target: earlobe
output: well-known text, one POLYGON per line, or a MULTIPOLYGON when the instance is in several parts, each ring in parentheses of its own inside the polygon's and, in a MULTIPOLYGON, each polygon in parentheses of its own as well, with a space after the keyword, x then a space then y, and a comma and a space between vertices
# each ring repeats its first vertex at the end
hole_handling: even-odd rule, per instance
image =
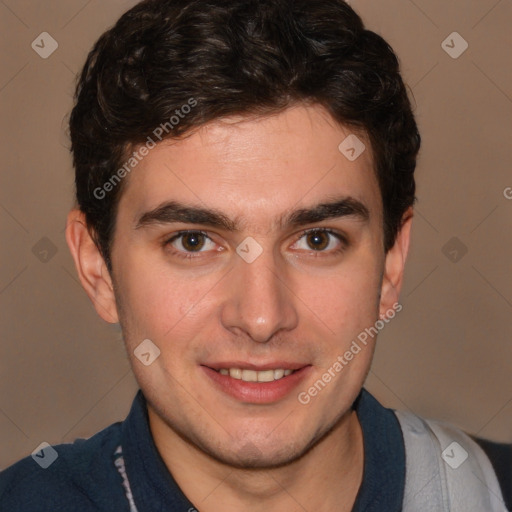
POLYGON ((400 230, 397 235, 394 245, 388 252, 385 259, 385 266, 383 275, 380 299, 380 309, 379 313, 381 318, 386 315, 386 312, 393 308, 393 304, 398 303, 403 280, 404 269, 409 249, 413 212, 411 207, 405 213, 402 219, 402 225, 400 230))
POLYGON ((80 281, 100 317, 110 323, 118 323, 118 317, 112 280, 103 258, 88 230, 84 214, 80 210, 74 209, 68 214, 66 230, 66 240, 75 263, 80 281))

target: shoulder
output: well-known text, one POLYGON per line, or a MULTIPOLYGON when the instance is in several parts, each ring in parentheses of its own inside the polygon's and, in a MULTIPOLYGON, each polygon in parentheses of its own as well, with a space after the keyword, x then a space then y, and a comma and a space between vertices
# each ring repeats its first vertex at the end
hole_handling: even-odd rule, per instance
POLYGON ((401 425, 404 440, 409 457, 408 467, 411 476, 427 467, 433 470, 439 467, 440 486, 456 493, 457 499, 470 503, 481 499, 489 504, 481 510, 491 510, 491 501, 493 510, 503 510, 504 503, 509 511, 512 506, 512 445, 496 443, 474 437, 447 422, 423 418, 409 412, 395 411, 401 425), (468 485, 468 481, 485 485, 468 485))
POLYGON ((483 450, 489 459, 495 471, 502 490, 503 496, 508 509, 512 511, 512 444, 500 443, 481 438, 474 436, 470 436, 483 450))
MULTIPOLYGON (((31 456, 26 457, 0 473, 0 512, 33 512, 51 510, 55 512, 74 510, 88 511, 101 509, 105 500, 100 490, 112 488, 111 483, 115 483, 114 489, 118 488, 117 480, 119 476, 114 465, 114 453, 121 440, 121 423, 115 423, 87 440, 81 439, 69 444, 56 445, 38 452, 40 462, 31 456)), ((112 499, 108 496, 106 501, 112 499)))

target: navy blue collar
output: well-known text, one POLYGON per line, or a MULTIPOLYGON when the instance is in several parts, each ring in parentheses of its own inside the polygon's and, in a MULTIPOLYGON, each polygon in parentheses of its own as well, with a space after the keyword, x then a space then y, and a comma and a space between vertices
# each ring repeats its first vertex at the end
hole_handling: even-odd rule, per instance
MULTIPOLYGON (((405 480, 405 450, 400 425, 392 410, 384 408, 364 387, 353 404, 362 427, 365 454, 363 479, 352 512, 392 512, 401 510, 405 480)), ((127 474, 134 500, 139 512, 159 510, 170 510, 187 511, 195 507, 185 496, 166 467, 156 448, 150 432, 145 398, 140 389, 135 398, 130 412, 122 426, 122 447, 127 474)))
POLYGON ((134 501, 139 512, 173 510, 186 512, 190 509, 194 510, 194 506, 185 496, 168 470, 155 445, 150 430, 146 402, 141 390, 139 390, 133 402, 131 410, 122 427, 122 447, 127 475, 134 501))
POLYGON ((364 443, 364 468, 363 479, 352 512, 398 512, 402 510, 402 506, 405 483, 405 447, 401 429, 399 422, 393 411, 382 406, 364 387, 353 405, 355 409, 362 428, 364 443))

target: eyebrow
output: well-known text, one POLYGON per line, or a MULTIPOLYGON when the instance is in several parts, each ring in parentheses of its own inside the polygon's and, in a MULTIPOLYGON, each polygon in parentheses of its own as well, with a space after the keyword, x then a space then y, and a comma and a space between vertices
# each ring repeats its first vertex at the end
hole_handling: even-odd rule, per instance
MULTIPOLYGON (((155 225, 167 224, 180 222, 194 224, 199 224, 232 232, 240 231, 241 226, 239 218, 232 220, 219 210, 200 207, 183 203, 174 200, 165 202, 155 208, 140 215, 135 226, 135 230, 155 225)), ((352 217, 358 220, 366 222, 369 220, 369 210, 362 202, 352 197, 342 197, 306 208, 301 208, 282 215, 277 220, 277 225, 281 227, 297 227, 326 220, 347 217, 352 217)))

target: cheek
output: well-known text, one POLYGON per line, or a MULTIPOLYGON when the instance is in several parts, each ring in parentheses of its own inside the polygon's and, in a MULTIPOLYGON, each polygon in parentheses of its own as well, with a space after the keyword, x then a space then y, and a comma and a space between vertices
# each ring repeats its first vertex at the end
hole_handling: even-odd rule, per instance
POLYGON ((370 263, 361 257, 358 263, 341 267, 338 272, 333 272, 329 278, 320 280, 311 278, 301 288, 300 296, 309 298, 305 301, 308 307, 337 335, 344 338, 352 336, 369 325, 373 324, 378 317, 380 282, 380 274, 374 258, 370 263))
POLYGON ((137 344, 139 340, 146 338, 153 339, 159 344, 172 345, 174 353, 180 350, 180 340, 184 340, 183 344, 192 338, 204 323, 201 319, 212 314, 208 309, 211 301, 206 300, 205 293, 215 285, 213 278, 203 277, 199 279, 193 279, 154 264, 143 264, 141 259, 131 258, 125 260, 121 268, 126 269, 120 272, 116 293, 116 300, 120 308, 119 312, 127 343, 131 346, 137 344))

